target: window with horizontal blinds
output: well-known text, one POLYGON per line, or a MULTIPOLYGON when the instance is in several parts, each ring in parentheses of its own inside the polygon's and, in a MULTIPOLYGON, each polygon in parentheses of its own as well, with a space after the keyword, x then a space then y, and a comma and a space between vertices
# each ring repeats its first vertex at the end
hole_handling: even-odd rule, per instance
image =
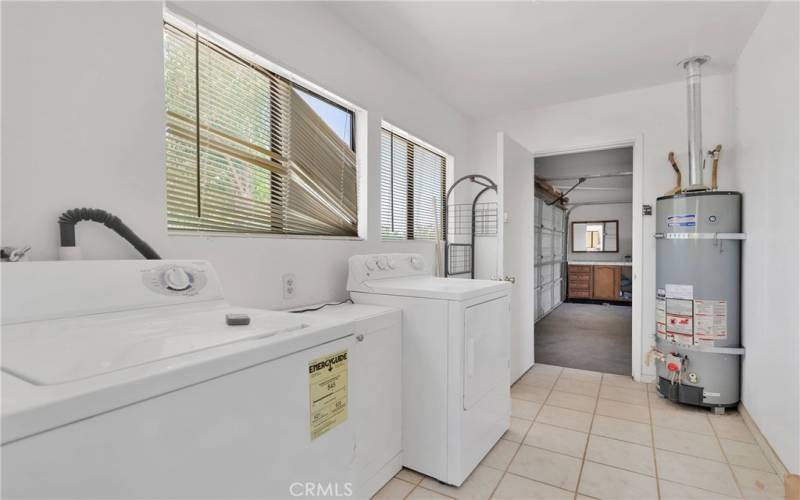
POLYGON ((169 230, 347 236, 357 236, 357 183, 356 157, 351 144, 352 130, 333 130, 328 123, 352 123, 354 114, 305 89, 299 89, 290 81, 222 47, 198 31, 164 22, 165 68, 167 200, 169 230), (321 115, 311 106, 321 102, 317 108, 326 111, 321 115))
POLYGON ((445 157, 387 129, 381 130, 381 234, 383 239, 440 239, 443 222, 447 162, 445 157))

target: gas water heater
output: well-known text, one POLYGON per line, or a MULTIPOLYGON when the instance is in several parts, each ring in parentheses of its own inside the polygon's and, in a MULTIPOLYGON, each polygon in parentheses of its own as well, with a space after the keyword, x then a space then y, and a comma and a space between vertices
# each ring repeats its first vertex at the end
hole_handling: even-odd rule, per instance
POLYGON ((689 162, 690 186, 684 189, 679 186, 669 194, 656 200, 656 326, 657 389, 662 396, 677 402, 713 408, 720 413, 726 408, 737 406, 740 398, 740 365, 744 349, 740 347, 740 268, 742 244, 745 237, 741 230, 742 194, 737 192, 716 190, 716 164, 721 146, 708 153, 715 160, 711 189, 703 184, 703 151, 701 145, 700 98, 700 66, 709 58, 696 56, 681 63, 687 70, 689 125, 689 162))

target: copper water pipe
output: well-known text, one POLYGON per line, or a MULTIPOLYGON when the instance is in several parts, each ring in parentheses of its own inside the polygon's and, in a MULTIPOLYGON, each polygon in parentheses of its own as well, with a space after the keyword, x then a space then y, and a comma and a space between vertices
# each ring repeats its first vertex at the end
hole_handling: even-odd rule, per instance
POLYGON ((674 189, 667 193, 667 195, 677 194, 682 191, 682 177, 681 172, 676 162, 674 152, 669 152, 668 156, 668 160, 670 163, 676 174, 676 186, 674 189))
POLYGON ((717 174, 719 159, 722 147, 719 143, 715 149, 711 150, 709 153, 713 160, 712 165, 712 169, 711 190, 717 190, 718 185, 717 182, 717 174))

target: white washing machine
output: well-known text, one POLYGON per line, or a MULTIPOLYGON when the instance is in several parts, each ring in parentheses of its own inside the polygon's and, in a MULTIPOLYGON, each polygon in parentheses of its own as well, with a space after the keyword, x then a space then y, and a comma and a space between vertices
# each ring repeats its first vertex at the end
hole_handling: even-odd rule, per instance
MULTIPOLYGON (((394 381, 388 367, 376 375, 367 361, 377 356, 368 349, 391 349, 395 338, 399 349, 400 312, 371 311, 372 323, 234 307, 227 303, 213 268, 203 261, 135 261, 28 262, 2 265, 2 496, 6 498, 276 498, 338 496, 368 497, 400 467, 400 420, 377 422, 370 415, 372 384, 380 375, 394 381), (250 325, 228 326, 226 313, 248 314, 250 325), (382 436, 381 450, 374 450, 375 436, 382 436), (381 335, 371 339, 371 327, 381 335)), ((380 403, 394 409, 389 393, 384 394, 380 403)))
POLYGON ((402 352, 403 374, 403 461, 405 466, 449 484, 460 485, 510 426, 510 376, 509 369, 510 331, 509 314, 511 286, 505 282, 482 280, 449 279, 434 277, 421 256, 414 254, 353 255, 349 262, 348 289, 354 302, 397 307, 403 310, 402 352))

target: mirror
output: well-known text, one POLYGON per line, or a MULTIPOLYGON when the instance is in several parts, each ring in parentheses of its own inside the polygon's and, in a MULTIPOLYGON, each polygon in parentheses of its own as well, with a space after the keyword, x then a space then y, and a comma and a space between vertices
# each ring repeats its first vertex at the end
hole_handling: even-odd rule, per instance
POLYGON ((618 252, 618 221, 577 221, 571 223, 572 252, 594 252, 598 253, 609 252, 618 252))

